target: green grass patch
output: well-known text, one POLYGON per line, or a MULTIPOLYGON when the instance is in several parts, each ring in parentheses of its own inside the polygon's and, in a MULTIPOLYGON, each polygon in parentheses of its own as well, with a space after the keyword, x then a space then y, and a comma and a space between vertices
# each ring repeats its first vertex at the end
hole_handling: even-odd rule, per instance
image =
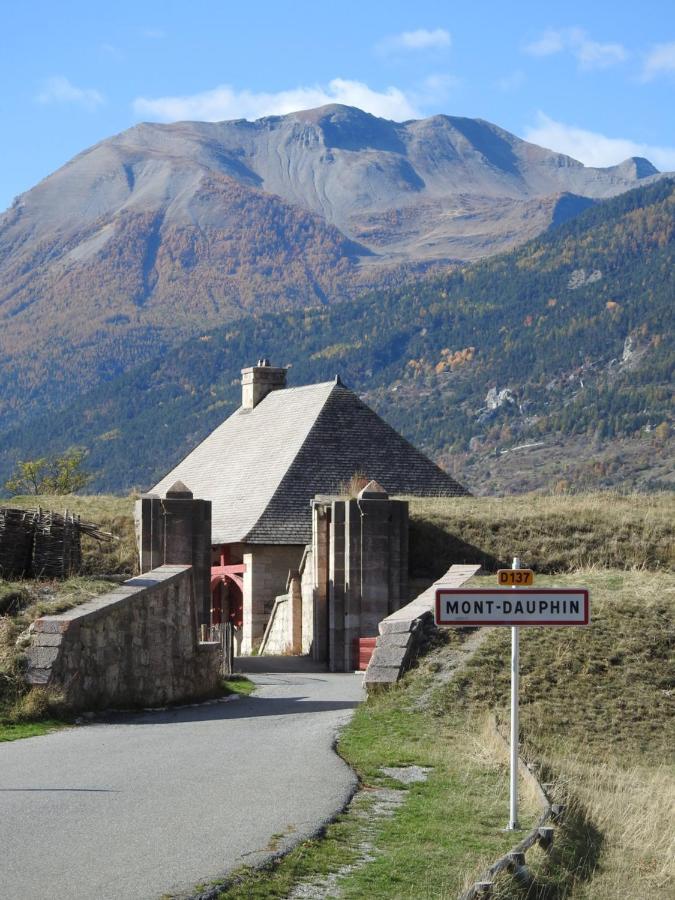
POLYGON ((247 696, 253 693, 257 686, 249 679, 242 675, 232 675, 222 679, 222 685, 224 693, 229 694, 237 694, 247 696))
POLYGON ((69 723, 55 719, 47 719, 37 722, 30 722, 10 723, 4 722, 0 713, 0 742, 11 741, 26 738, 40 736, 68 726, 69 723))

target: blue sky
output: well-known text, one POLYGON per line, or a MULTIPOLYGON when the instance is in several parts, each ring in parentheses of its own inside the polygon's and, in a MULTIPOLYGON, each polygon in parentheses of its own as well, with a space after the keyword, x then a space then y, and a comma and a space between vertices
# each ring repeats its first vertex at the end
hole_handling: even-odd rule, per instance
POLYGON ((330 102, 345 102, 396 120, 441 113, 485 118, 527 139, 570 154, 589 164, 611 165, 630 155, 647 155, 660 169, 675 169, 675 3, 664 0, 568 2, 397 2, 317 2, 267 2, 119 0, 115 3, 16 1, 3 3, 0 60, 3 165, 0 169, 0 208, 86 147, 141 120, 252 118, 330 102))

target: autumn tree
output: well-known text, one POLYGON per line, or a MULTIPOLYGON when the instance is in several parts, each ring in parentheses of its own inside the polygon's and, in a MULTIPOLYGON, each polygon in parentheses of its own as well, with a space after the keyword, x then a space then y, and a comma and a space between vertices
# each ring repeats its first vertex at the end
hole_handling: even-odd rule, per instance
POLYGON ((61 456, 42 457, 38 459, 18 462, 14 472, 4 485, 5 490, 12 495, 39 495, 43 494, 60 495, 71 494, 82 489, 92 478, 83 468, 86 451, 72 447, 61 456))

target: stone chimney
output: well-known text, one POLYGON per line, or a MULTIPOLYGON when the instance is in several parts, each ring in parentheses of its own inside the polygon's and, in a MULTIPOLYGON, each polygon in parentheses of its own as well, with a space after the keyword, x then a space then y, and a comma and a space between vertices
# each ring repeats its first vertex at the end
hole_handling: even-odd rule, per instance
POLYGON ((272 367, 268 359, 260 359, 255 366, 242 369, 242 408, 253 409, 271 391, 284 388, 286 384, 286 377, 287 369, 272 367))

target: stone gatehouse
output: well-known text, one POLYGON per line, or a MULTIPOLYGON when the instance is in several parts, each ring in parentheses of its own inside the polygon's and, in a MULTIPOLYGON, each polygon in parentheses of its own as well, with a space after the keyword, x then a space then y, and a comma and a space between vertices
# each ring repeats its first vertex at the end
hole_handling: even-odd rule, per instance
POLYGON ((468 492, 385 422, 336 377, 334 381, 296 387, 286 387, 287 369, 272 367, 266 359, 242 371, 242 405, 151 489, 151 494, 163 499, 176 481, 188 485, 194 496, 212 502, 212 594, 210 608, 202 610, 202 622, 215 625, 228 618, 238 629, 239 653, 252 653, 261 643, 277 595, 285 589, 289 572, 298 571, 306 546, 312 542, 312 500, 318 495, 338 495, 356 472, 376 481, 388 495, 431 496, 465 496, 468 492))

